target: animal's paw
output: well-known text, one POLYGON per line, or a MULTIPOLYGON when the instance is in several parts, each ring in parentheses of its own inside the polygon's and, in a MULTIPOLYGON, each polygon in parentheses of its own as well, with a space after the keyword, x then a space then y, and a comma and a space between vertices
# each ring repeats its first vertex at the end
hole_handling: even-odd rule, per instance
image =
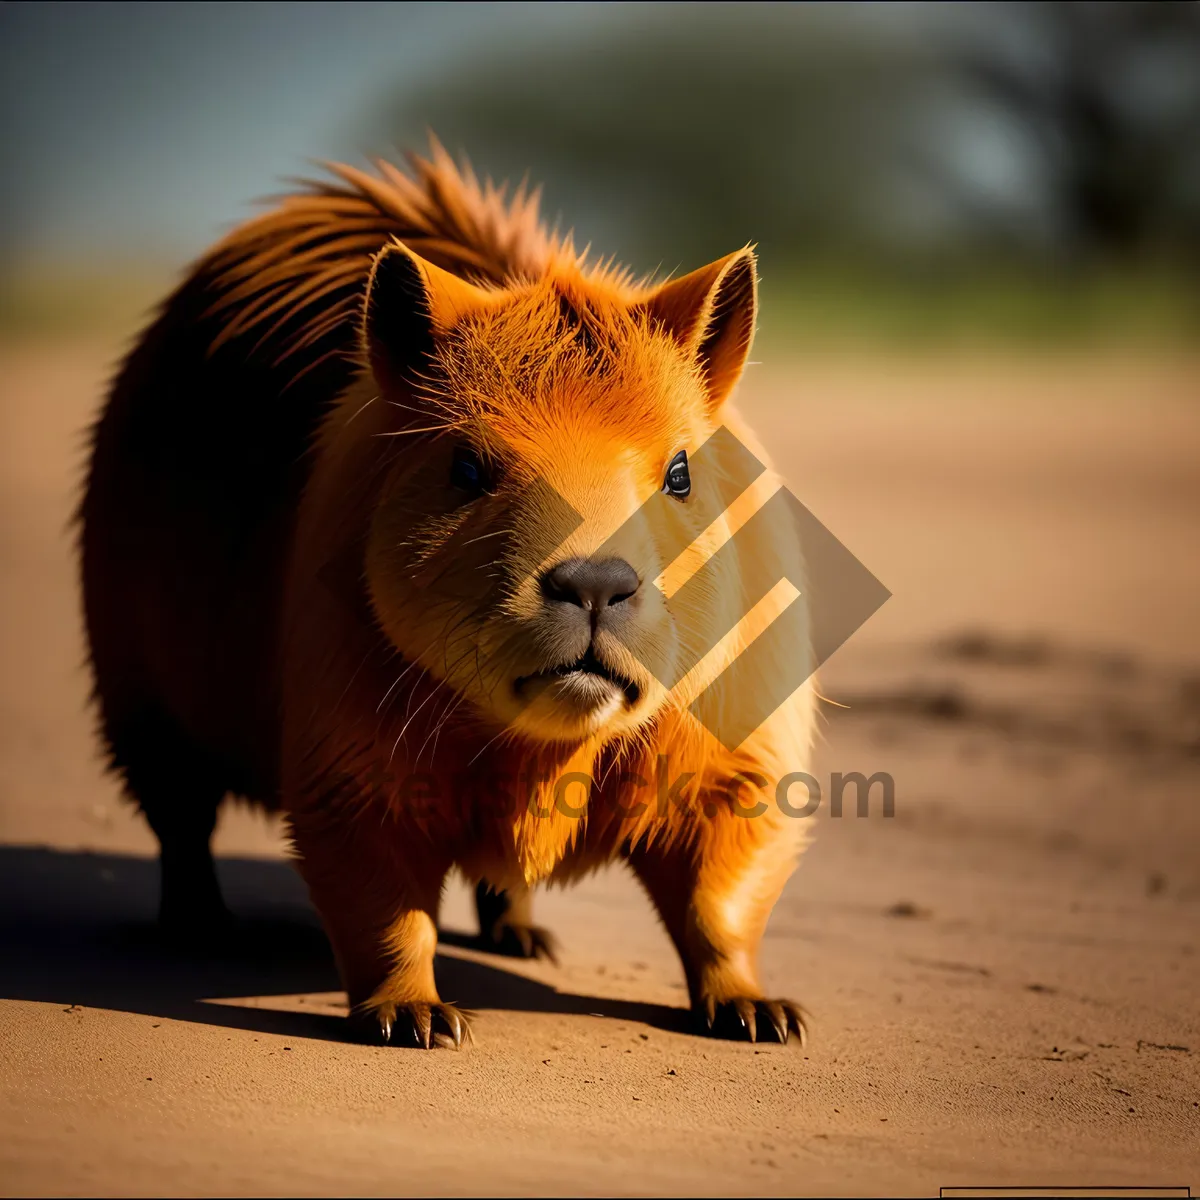
POLYGON ((452 1004, 416 1002, 402 1003, 385 1002, 369 1009, 352 1013, 350 1021, 358 1040, 377 1045, 394 1045, 429 1049, 439 1047, 458 1050, 465 1043, 473 1043, 468 1014, 452 1004))
POLYGON ((550 931, 539 926, 506 921, 502 919, 494 923, 490 931, 480 935, 485 948, 491 952, 512 957, 532 959, 544 958, 559 966, 557 941, 550 931))
POLYGON ((790 1034, 795 1033, 802 1047, 807 1043, 809 1016, 800 1005, 790 1000, 771 1000, 748 997, 737 997, 720 1002, 709 996, 700 1007, 706 1031, 713 1036, 736 1040, 787 1043, 790 1034))

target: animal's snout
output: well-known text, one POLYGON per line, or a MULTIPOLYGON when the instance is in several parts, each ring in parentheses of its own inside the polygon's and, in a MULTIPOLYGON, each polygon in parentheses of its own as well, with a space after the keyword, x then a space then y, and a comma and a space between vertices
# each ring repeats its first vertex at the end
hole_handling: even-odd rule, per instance
POLYGON ((638 593, 641 581, 635 569, 624 559, 612 557, 603 559, 574 558, 563 561, 544 573, 541 579, 542 594, 547 601, 574 605, 588 612, 597 613, 631 599, 638 593))

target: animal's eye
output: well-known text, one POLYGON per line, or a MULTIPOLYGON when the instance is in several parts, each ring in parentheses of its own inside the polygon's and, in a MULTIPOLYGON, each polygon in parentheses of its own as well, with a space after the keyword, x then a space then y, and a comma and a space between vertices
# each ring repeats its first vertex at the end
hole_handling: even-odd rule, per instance
POLYGON ((668 466, 664 481, 663 492, 680 500, 684 499, 689 495, 691 487, 690 475, 686 451, 681 450, 673 458, 668 466))
POLYGON ((487 468, 477 453, 470 448, 460 447, 455 449, 451 468, 450 481, 453 486, 476 497, 489 490, 491 482, 487 468))

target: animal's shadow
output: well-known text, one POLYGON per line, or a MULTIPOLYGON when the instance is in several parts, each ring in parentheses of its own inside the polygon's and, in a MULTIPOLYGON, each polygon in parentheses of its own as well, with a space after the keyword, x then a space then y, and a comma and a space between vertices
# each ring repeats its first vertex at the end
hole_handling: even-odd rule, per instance
MULTIPOLYGON (((182 948, 163 939, 153 922, 158 886, 158 864, 141 858, 0 845, 0 997, 105 1008, 259 1032, 343 1041, 346 1023, 335 1015, 211 1003, 221 998, 281 996, 341 990, 330 947, 293 868, 284 862, 223 858, 218 865, 224 893, 238 919, 232 933, 210 949, 182 948)), ((468 1008, 600 1015, 675 1030, 687 1029, 687 1013, 666 1006, 569 994, 505 968, 502 957, 492 965, 439 953, 437 971, 441 993, 468 1008)), ((474 939, 462 933, 446 933, 445 944, 470 947, 474 939)))

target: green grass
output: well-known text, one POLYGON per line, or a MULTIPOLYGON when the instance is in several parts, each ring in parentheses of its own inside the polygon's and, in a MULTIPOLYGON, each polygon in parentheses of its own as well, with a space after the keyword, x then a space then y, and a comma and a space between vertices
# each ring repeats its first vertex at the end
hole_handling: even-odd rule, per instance
POLYGON ((1200 347, 1200 281, 1173 272, 1095 273, 1075 278, 995 270, 935 278, 827 271, 763 280, 761 325, 763 342, 776 352, 795 347, 858 345, 903 348, 962 346, 1030 348, 1126 346, 1200 347))
MULTIPOLYGON (((761 345, 774 354, 822 348, 939 349, 953 346, 1034 348, 1126 346, 1200 348, 1200 281, 1167 270, 1095 273, 1074 278, 1004 269, 961 271, 936 277, 830 267, 784 273, 763 262, 761 345)), ((29 269, 0 277, 0 336, 11 338, 81 334, 132 334, 179 277, 177 268, 124 263, 109 270, 29 269)))
POLYGON ((133 332, 143 324, 155 304, 174 286, 176 276, 171 270, 146 266, 130 267, 122 265, 107 270, 96 268, 78 272, 69 268, 26 269, 0 275, 0 335, 10 339, 133 332))

